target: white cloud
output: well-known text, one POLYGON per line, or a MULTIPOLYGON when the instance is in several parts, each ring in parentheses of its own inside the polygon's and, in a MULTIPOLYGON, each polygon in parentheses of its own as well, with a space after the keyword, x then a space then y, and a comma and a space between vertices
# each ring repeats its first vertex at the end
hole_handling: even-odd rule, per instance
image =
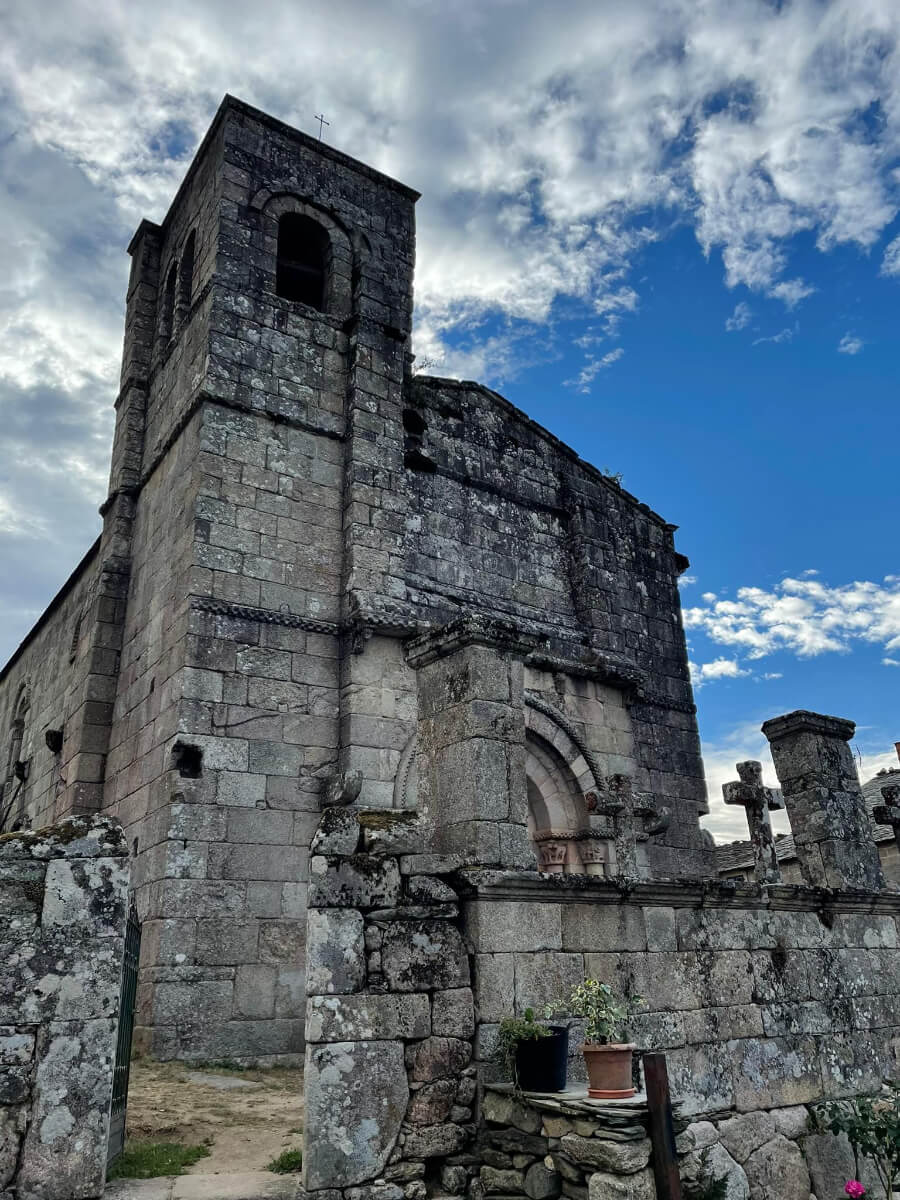
MULTIPOLYGON (((225 90, 312 132, 315 112, 326 112, 330 143, 423 190, 417 212, 416 351, 448 371, 497 383, 540 354, 557 354, 545 325, 563 301, 596 319, 599 337, 612 337, 641 311, 634 268, 647 246, 681 223, 690 226, 705 253, 721 257, 724 282, 795 305, 810 291, 792 261, 794 236, 806 234, 823 253, 842 243, 868 250, 883 238, 898 209, 897 128, 900 111, 900 7, 888 0, 795 0, 790 4, 745 0, 632 0, 569 0, 564 17, 550 0, 514 3, 309 0, 300 7, 275 0, 160 0, 152 6, 62 0, 7 6, 0 56, 4 85, 0 138, 0 501, 34 519, 28 556, 14 562, 1 543, 0 617, 34 608, 60 578, 57 544, 86 546, 103 496, 128 265, 123 248, 142 217, 160 221, 225 90), (50 407, 55 427, 22 415, 38 397, 50 407), (47 456, 48 440, 59 460, 36 480, 25 464, 47 456)), ((900 274, 900 237, 884 251, 882 272, 900 274)), ((582 388, 615 360, 598 353, 584 367, 582 388)))
POLYGON ((831 652, 847 652, 858 642, 880 645, 888 652, 900 650, 900 582, 886 579, 883 583, 857 582, 833 587, 812 579, 796 579, 787 577, 771 590, 754 587, 738 588, 735 600, 704 599, 705 605, 686 608, 683 614, 685 629, 701 631, 714 643, 738 649, 751 661, 780 651, 786 651, 804 658, 831 652))
POLYGON ((692 575, 681 575, 678 580, 678 584, 679 588, 684 588, 692 585, 697 582, 697 577, 692 575))
POLYGON ((599 358, 589 357, 589 360, 575 379, 565 381, 565 385, 575 387, 578 392, 585 394, 590 393, 591 385, 600 371, 607 369, 622 358, 625 352, 623 348, 618 347, 599 358))
POLYGON ((895 276, 900 275, 900 235, 891 241, 885 248, 881 268, 881 274, 888 276, 895 276))
POLYGON ((695 688, 701 688, 706 682, 727 678, 735 678, 748 675, 749 671, 741 668, 737 660, 731 660, 720 657, 710 662, 701 664, 689 662, 692 681, 695 688))
POLYGON ((726 331, 732 332, 744 329, 749 323, 752 318, 752 312, 749 306, 744 302, 739 302, 735 307, 734 311, 731 317, 727 318, 725 324, 726 331))
POLYGON ((786 328, 774 335, 755 339, 752 344, 755 346, 764 343, 769 343, 782 344, 792 341, 795 333, 795 329, 790 328, 786 328))
POLYGON ((864 343, 858 336, 847 333, 841 339, 838 346, 838 352, 847 355, 854 356, 860 352, 864 347, 864 343))
POLYGON ((888 656, 881 659, 883 665, 887 666, 900 667, 900 660, 898 660, 888 656))
POLYGON ((801 279, 793 279, 778 283, 771 287, 769 294, 774 297, 782 300, 789 309, 794 308, 799 302, 815 292, 815 288, 801 279))

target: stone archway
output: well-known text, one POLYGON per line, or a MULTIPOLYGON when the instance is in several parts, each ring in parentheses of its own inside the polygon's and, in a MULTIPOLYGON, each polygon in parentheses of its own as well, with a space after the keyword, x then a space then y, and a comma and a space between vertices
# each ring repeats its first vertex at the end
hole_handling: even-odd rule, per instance
MULTIPOLYGON (((526 751, 525 773, 528 803, 528 827, 539 869, 548 873, 604 873, 607 860, 606 844, 592 832, 587 797, 601 789, 596 763, 565 716, 536 694, 525 693, 526 751)), ((413 811, 418 805, 417 742, 413 733, 402 752, 394 784, 393 807, 413 811)))

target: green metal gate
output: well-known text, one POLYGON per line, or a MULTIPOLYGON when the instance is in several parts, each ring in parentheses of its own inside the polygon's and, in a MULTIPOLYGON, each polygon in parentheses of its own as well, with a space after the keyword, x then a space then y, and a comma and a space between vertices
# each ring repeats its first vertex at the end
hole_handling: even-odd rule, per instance
POLYGON ((141 940, 141 927, 133 897, 132 899, 126 929, 122 979, 119 1006, 118 1034, 110 1115, 110 1130, 107 1161, 108 1166, 124 1149, 127 1099, 130 1069, 130 1063, 141 940))

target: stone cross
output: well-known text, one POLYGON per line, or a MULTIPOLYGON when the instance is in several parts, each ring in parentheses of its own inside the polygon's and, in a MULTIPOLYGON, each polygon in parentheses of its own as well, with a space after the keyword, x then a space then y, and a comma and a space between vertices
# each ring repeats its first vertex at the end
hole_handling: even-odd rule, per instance
POLYGON ((775 842, 768 811, 784 808, 784 801, 780 789, 765 787, 762 782, 762 765, 756 761, 746 761, 735 764, 739 779, 722 785, 724 803, 730 805, 739 805, 744 808, 748 823, 754 863, 753 868, 754 879, 759 883, 776 884, 782 881, 777 859, 775 842))
POLYGON ((892 784, 881 788, 881 795, 884 803, 874 807, 873 812, 874 819, 877 824, 892 827, 896 843, 900 850, 900 785, 892 784))
POLYGON ((632 777, 622 774, 609 776, 606 796, 599 801, 598 810, 611 816, 613 826, 617 876, 636 879, 646 873, 646 854, 639 855, 638 844, 646 842, 650 833, 661 831, 668 824, 668 812, 658 808, 650 794, 635 792, 632 777))

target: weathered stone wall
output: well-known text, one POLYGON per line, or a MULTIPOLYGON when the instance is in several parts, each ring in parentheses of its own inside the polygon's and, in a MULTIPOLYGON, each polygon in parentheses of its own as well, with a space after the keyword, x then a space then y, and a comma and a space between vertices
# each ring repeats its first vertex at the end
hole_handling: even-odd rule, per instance
MULTIPOLYGON (((474 1168, 469 1193, 550 1200, 560 1196, 581 1200, 654 1200, 657 1195, 650 1160, 646 1103, 640 1095, 627 1102, 594 1102, 575 1092, 559 1095, 511 1094, 508 1084, 485 1088, 475 1156, 483 1164, 474 1168)), ((822 1133, 815 1105, 796 1105, 743 1114, 720 1114, 699 1121, 683 1117, 677 1102, 673 1106, 677 1162, 684 1200, 702 1200, 713 1195, 735 1200, 845 1200, 845 1182, 860 1178, 873 1200, 883 1200, 885 1194, 873 1163, 863 1158, 857 1162, 846 1137, 822 1133)))
POLYGON ((473 1135, 472 1108, 476 1086, 471 1060, 474 1017, 469 958, 460 930, 456 891, 434 869, 432 856, 417 854, 421 837, 416 818, 409 814, 331 808, 324 814, 312 844, 307 970, 304 1183, 308 1191, 344 1189, 347 1200, 362 1200, 371 1195, 387 1200, 425 1200, 427 1177, 432 1184, 450 1167, 444 1186, 459 1194, 452 1169, 473 1135))
MULTIPOLYGON (((812 1114, 819 1101, 877 1092, 883 1078, 900 1076, 900 935, 900 898, 889 894, 837 893, 807 888, 641 883, 623 887, 611 881, 482 870, 450 871, 454 860, 420 852, 423 830, 412 815, 329 809, 313 841, 308 944, 306 1189, 345 1189, 347 1197, 419 1200, 424 1194, 529 1196, 530 1200, 616 1196, 654 1200, 643 1108, 551 1096, 529 1106, 489 1087, 502 1074, 495 1056, 497 1024, 505 1016, 559 1001, 588 974, 608 981, 620 992, 644 997, 630 1027, 638 1051, 664 1050, 677 1114, 679 1165, 687 1197, 700 1197, 721 1178, 731 1198, 836 1200, 856 1169, 846 1141, 817 1132, 812 1114), (488 1091, 474 1110, 475 1070, 488 1091)), ((570 1086, 584 1078, 579 1021, 570 1023, 570 1086)), ((873 1172, 863 1163, 862 1174, 877 1196, 873 1172)))
MULTIPOLYGON (((489 1077, 497 1075, 492 1061, 498 1021, 506 1014, 556 1001, 588 975, 609 982, 619 994, 639 994, 643 999, 630 1031, 640 1050, 665 1050, 672 1093, 688 1116, 731 1110, 749 1112, 877 1091, 883 1077, 900 1077, 900 898, 893 894, 835 893, 806 888, 772 887, 763 895, 752 886, 639 884, 626 890, 609 881, 473 872, 464 888, 464 934, 474 950, 473 971, 478 1020, 477 1057, 489 1077)), ((570 1076, 583 1079, 577 1027, 570 1041, 570 1076)))
POLYGON ((60 754, 49 748, 44 737, 47 730, 63 730, 79 706, 77 686, 86 650, 81 634, 83 617, 96 584, 98 565, 96 544, 61 590, 42 619, 0 674, 0 814, 6 814, 5 823, 0 823, 0 831, 12 829, 14 825, 39 827, 51 823, 74 747, 64 743, 60 754), (28 763, 28 776, 22 784, 11 772, 14 765, 10 760, 15 720, 24 709, 20 759, 28 763))
POLYGON ((6 1200, 78 1200, 103 1194, 127 907, 128 873, 127 849, 120 828, 104 819, 71 818, 51 828, 0 837, 0 1031, 0 1195, 6 1200))
MULTIPOLYGON (((359 687, 348 679, 341 709, 340 623, 346 608, 342 580, 355 587, 353 549, 344 536, 358 484, 373 489, 371 457, 377 410, 402 380, 402 342, 410 311, 412 193, 276 122, 229 100, 223 108, 158 235, 161 282, 180 255, 188 229, 197 230, 193 304, 166 343, 156 339, 151 362, 144 465, 162 459, 141 492, 135 529, 134 578, 109 795, 138 844, 137 891, 145 928, 137 1035, 139 1045, 160 1057, 229 1057, 257 1063, 302 1052, 308 848, 323 787, 338 772, 342 726, 348 767, 359 687), (331 277, 324 313, 275 296, 277 218, 309 203, 332 240, 331 277), (156 537, 157 515, 172 526, 169 537, 156 537), (163 596, 166 626, 153 621, 163 596), (352 313, 359 323, 352 338, 346 325, 352 313)), ((154 300, 157 326, 164 295, 161 283, 154 300)), ((374 744, 372 732, 361 730, 366 748, 374 744)))
POLYGON ((709 873, 699 834, 698 814, 708 811, 676 581, 685 561, 674 549, 674 528, 501 397, 475 384, 416 377, 408 394, 417 432, 407 436, 409 470, 403 480, 414 518, 406 544, 406 581, 421 620, 448 621, 464 607, 527 623, 547 641, 551 653, 606 666, 607 683, 629 683, 629 726, 612 752, 634 764, 635 787, 654 795, 672 811, 669 828, 650 850, 656 874, 675 878, 709 873))
POLYGON ((561 1195, 577 1200, 656 1200, 656 1190, 649 1164, 651 1150, 646 1102, 638 1096, 628 1101, 598 1103, 574 1094, 556 1095, 513 1094, 509 1085, 485 1088, 481 1108, 476 1157, 480 1162, 468 1191, 474 1196, 502 1194, 511 1197, 526 1196, 531 1200, 554 1200, 561 1195))

